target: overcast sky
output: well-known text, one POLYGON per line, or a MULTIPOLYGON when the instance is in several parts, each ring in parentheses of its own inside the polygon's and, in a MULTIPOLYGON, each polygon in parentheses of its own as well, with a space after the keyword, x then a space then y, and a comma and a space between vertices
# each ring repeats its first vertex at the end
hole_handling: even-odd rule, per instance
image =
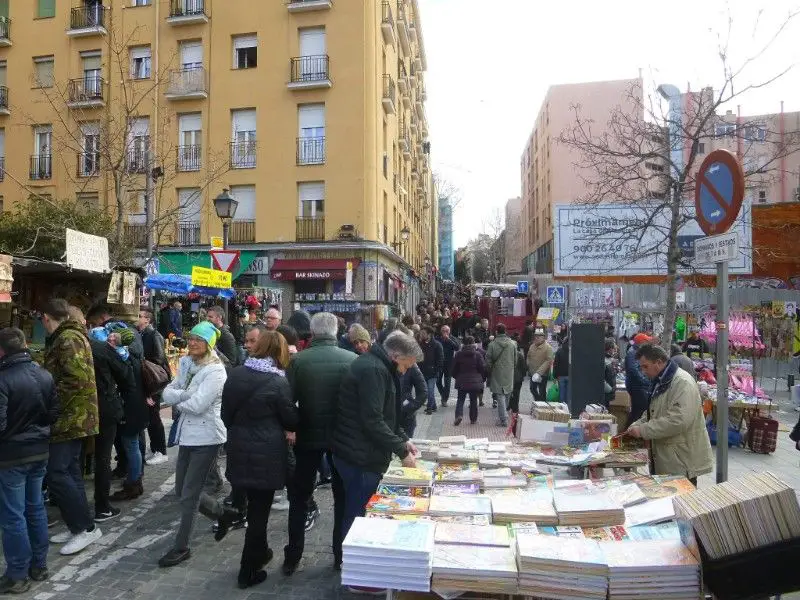
MULTIPOLYGON (((723 81, 718 53, 720 38, 730 37, 731 62, 738 67, 774 36, 789 13, 800 9, 800 0, 673 0, 669 2, 622 0, 569 0, 558 2, 539 0, 419 0, 428 66, 427 82, 428 98, 427 106, 434 170, 461 190, 463 198, 454 215, 454 247, 459 247, 482 230, 482 222, 488 220, 493 207, 503 207, 507 199, 520 194, 519 160, 548 86, 556 84, 637 77, 641 68, 646 88, 653 82, 674 84, 685 90, 688 84, 695 91, 707 85, 717 86, 723 81)), ((792 67, 800 61, 800 16, 789 23, 769 50, 742 73, 741 84, 765 80, 790 66, 792 71, 766 88, 741 100, 743 114, 778 112, 783 99, 787 111, 800 110, 800 67, 792 67)))

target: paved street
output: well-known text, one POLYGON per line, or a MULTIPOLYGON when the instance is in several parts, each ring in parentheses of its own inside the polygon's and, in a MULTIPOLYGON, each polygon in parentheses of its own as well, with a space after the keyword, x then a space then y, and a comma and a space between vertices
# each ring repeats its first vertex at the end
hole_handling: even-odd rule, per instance
MULTIPOLYGON (((331 493, 328 489, 319 490, 316 495, 322 514, 318 526, 308 535, 304 569, 288 579, 279 572, 285 539, 287 512, 272 512, 269 529, 269 541, 277 556, 268 569, 269 577, 265 583, 249 590, 237 590, 235 583, 243 537, 243 531, 232 531, 220 544, 214 541, 210 531, 211 522, 199 515, 192 545, 193 556, 187 563, 167 570, 158 568, 157 559, 169 548, 178 519, 178 509, 172 491, 174 480, 174 461, 164 465, 147 468, 145 479, 146 494, 140 500, 119 505, 123 510, 122 517, 103 526, 104 535, 101 542, 74 557, 61 557, 52 545, 50 561, 51 579, 35 587, 28 595, 36 600, 85 600, 89 598, 166 600, 273 599, 302 599, 329 600, 355 598, 339 586, 339 574, 333 570, 329 543, 332 525, 331 493)), ((789 442, 786 431, 781 431, 778 451, 774 455, 760 456, 743 449, 732 449, 730 453, 730 476, 750 470, 770 469, 797 488, 800 487, 800 455, 789 442)), ((446 408, 441 408, 430 417, 420 414, 417 435, 430 438, 457 433, 502 439, 505 431, 495 426, 490 401, 480 411, 478 425, 453 427, 454 397, 446 408)), ((790 409, 776 414, 787 427, 794 423, 797 413, 790 409)), ((530 393, 524 389, 523 411, 529 406, 530 393)), ((703 478, 701 485, 713 483, 713 475, 703 478)), ((61 532, 61 526, 57 525, 50 532, 61 532)))

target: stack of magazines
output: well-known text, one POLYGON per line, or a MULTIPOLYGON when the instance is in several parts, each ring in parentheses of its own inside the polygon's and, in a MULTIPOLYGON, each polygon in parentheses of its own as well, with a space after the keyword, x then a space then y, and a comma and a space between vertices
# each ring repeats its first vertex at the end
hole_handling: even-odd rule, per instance
POLYGON ((517 568, 513 550, 508 546, 465 545, 461 544, 442 544, 436 543, 434 548, 433 569, 433 586, 438 591, 447 590, 447 592, 466 591, 505 594, 512 594, 517 592, 517 568))
POLYGON ((432 569, 435 523, 423 520, 405 521, 382 519, 368 519, 357 516, 343 544, 342 585, 371 587, 426 592, 430 591, 430 581, 432 569))
POLYGON ((679 520, 690 524, 710 559, 717 559, 743 553, 750 550, 800 537, 800 509, 795 490, 769 472, 749 474, 737 479, 673 498, 676 516, 679 520))
POLYGON ((605 542, 600 545, 608 565, 609 600, 634 600, 638 599, 667 598, 671 600, 696 600, 702 596, 701 574, 699 562, 683 544, 680 540, 652 540, 654 541, 605 542))
POLYGON ((620 502, 612 500, 607 491, 577 486, 554 490, 554 502, 560 525, 576 525, 590 527, 600 527, 625 524, 625 510, 620 502))

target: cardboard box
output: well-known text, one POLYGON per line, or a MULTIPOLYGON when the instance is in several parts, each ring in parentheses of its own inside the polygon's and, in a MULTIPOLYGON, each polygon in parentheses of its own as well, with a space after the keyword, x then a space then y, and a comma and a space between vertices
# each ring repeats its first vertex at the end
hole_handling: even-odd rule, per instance
POLYGON ((521 442, 541 441, 545 441, 548 433, 554 432, 557 425, 564 425, 554 421, 546 421, 535 419, 528 415, 519 414, 516 431, 517 437, 521 442))
POLYGON ((615 394, 615 398, 610 403, 610 407, 623 407, 627 408, 629 413, 631 405, 631 401, 630 396, 627 391, 623 390, 617 389, 615 394))

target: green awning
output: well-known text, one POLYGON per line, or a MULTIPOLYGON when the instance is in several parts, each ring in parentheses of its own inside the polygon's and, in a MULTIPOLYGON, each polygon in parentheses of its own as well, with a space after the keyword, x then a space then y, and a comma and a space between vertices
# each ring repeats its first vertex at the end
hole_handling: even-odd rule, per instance
MULTIPOLYGON (((191 275, 193 265, 209 268, 211 265, 211 258, 208 251, 193 252, 162 252, 159 256, 159 273, 163 274, 167 273, 178 274, 191 275)), ((252 250, 242 250, 240 253, 240 263, 238 268, 233 274, 234 280, 246 269, 258 254, 258 251, 252 250)))

